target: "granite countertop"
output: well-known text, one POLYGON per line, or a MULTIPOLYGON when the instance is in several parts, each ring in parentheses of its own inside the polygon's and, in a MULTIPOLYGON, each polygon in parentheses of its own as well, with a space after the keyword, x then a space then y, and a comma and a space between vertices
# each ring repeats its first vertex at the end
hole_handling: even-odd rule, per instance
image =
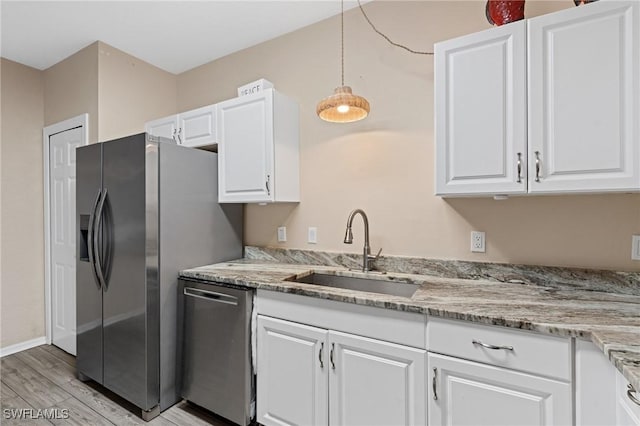
POLYGON ((636 389, 640 389, 640 295, 634 294, 636 281, 632 281, 634 291, 608 292, 586 286, 566 285, 548 286, 528 283, 518 278, 504 283, 492 278, 469 279, 395 272, 367 274, 372 278, 400 282, 414 282, 420 284, 419 289, 409 298, 326 287, 288 281, 294 277, 300 278, 317 271, 346 276, 363 277, 363 273, 350 270, 343 266, 294 263, 285 263, 271 256, 256 256, 251 259, 243 259, 195 268, 182 271, 180 276, 193 279, 295 294, 343 302, 404 311, 533 331, 564 337, 573 337, 592 341, 636 389))

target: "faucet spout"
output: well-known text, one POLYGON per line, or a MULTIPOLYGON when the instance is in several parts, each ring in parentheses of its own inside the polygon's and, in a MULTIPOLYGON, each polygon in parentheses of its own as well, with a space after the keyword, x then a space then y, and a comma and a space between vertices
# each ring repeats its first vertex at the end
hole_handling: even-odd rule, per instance
POLYGON ((347 222, 345 235, 344 242, 346 244, 352 244, 353 240, 352 225, 354 219, 357 214, 361 215, 363 220, 364 226, 364 235, 363 258, 363 265, 362 269, 364 273, 371 270, 369 264, 372 259, 370 255, 369 232, 369 224, 367 216, 365 212, 361 209, 355 209, 349 214, 347 222))

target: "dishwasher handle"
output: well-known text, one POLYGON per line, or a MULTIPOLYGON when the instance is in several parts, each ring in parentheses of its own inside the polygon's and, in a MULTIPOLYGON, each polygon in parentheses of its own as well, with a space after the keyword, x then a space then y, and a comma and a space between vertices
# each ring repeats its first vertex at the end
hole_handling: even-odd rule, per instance
POLYGON ((202 299, 213 302, 228 304, 236 306, 238 305, 238 298, 229 295, 201 289, 186 287, 183 291, 183 295, 202 299))

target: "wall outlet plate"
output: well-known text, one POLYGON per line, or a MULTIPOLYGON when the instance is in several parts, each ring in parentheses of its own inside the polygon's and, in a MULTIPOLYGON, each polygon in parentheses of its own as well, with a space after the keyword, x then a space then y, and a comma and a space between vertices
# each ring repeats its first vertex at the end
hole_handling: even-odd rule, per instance
POLYGON ((277 228, 277 238, 278 242, 286 242, 287 240, 286 231, 286 227, 284 226, 282 226, 277 228))
POLYGON ((640 260, 640 235, 632 235, 632 257, 631 255, 632 260, 640 260))
POLYGON ((316 244, 317 242, 317 228, 315 227, 309 227, 308 230, 308 243, 312 244, 316 244))
POLYGON ((485 243, 485 232, 477 231, 472 231, 471 234, 471 247, 470 245, 471 252, 475 252, 484 253, 486 252, 485 243))

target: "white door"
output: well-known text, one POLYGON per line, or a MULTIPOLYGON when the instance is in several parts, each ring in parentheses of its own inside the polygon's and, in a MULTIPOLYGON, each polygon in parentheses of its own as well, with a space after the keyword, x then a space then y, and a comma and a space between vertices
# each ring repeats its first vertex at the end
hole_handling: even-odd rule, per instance
POLYGON ((171 138, 178 142, 177 135, 178 126, 177 119, 177 115, 170 116, 155 120, 145 123, 145 132, 155 136, 171 138))
POLYGON ((329 331, 329 351, 331 368, 329 372, 329 384, 330 406, 329 425, 405 425, 409 426, 426 425, 426 400, 425 383, 426 351, 363 337, 338 332, 329 331))
POLYGON ((623 191, 640 189, 640 47, 640 2, 599 1, 580 7, 538 17, 528 20, 529 66, 529 192, 546 193, 574 191, 579 192, 623 191))
POLYGON ((429 353, 428 377, 429 425, 434 426, 448 426, 469 425, 480 426, 569 425, 573 424, 572 389, 571 384, 506 369, 450 357, 429 353))
POLYGON ((328 359, 326 343, 328 330, 258 315, 257 355, 257 421, 262 425, 327 425, 328 419, 328 359))
POLYGON ((76 186, 75 175, 75 162, 76 154, 75 149, 83 144, 83 128, 79 127, 49 136, 50 228, 51 305, 52 343, 71 354, 76 355, 76 255, 75 190, 76 186))
POLYGON ((211 145, 216 143, 216 105, 211 105, 179 114, 178 119, 178 131, 177 135, 180 144, 189 147, 197 147, 211 145))
POLYGON ((273 185, 274 181, 273 170, 274 143, 273 122, 273 91, 269 89, 254 95, 248 95, 228 100, 217 104, 217 112, 219 168, 219 202, 268 202, 274 199, 273 185))
POLYGON ((527 189, 526 176, 526 27, 525 20, 435 44, 435 129, 436 151, 436 195, 499 194, 525 193, 527 189))

